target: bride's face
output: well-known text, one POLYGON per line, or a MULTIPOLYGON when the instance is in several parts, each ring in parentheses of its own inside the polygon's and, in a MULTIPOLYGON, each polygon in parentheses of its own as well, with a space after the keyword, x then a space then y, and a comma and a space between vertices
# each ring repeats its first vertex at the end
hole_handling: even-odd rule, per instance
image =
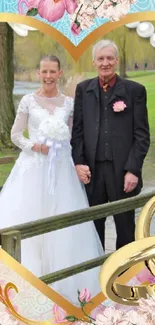
POLYGON ((57 62, 51 61, 41 61, 40 64, 40 68, 38 71, 39 77, 42 84, 43 89, 48 92, 49 92, 55 89, 57 85, 58 80, 61 76, 62 75, 62 71, 60 70, 57 62))

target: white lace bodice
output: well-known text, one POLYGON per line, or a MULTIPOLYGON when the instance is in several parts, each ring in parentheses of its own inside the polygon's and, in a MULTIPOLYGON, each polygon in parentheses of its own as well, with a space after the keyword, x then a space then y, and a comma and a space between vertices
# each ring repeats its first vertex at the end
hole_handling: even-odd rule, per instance
POLYGON ((29 152, 35 143, 38 143, 37 134, 38 129, 41 122, 46 119, 50 116, 53 115, 62 120, 71 128, 73 111, 73 98, 65 96, 66 95, 61 94, 57 97, 51 98, 47 98, 39 96, 33 93, 23 96, 18 108, 17 113, 11 132, 11 139, 13 143, 25 152, 29 152), (29 138, 25 137, 23 132, 27 130, 29 138))

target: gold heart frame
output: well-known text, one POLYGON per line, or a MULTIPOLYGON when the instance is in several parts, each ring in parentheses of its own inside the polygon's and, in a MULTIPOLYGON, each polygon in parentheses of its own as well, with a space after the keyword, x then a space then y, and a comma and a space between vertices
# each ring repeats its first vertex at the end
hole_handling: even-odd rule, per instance
POLYGON ((51 26, 47 25, 47 24, 40 21, 35 18, 29 17, 22 15, 7 13, 0 13, 0 22, 18 23, 27 25, 35 28, 59 42, 69 53, 73 58, 76 61, 78 61, 80 57, 90 45, 92 45, 96 40, 105 35, 111 31, 123 25, 131 23, 137 21, 143 21, 147 20, 154 21, 155 19, 155 12, 151 11, 153 12, 142 12, 130 14, 127 15, 119 21, 115 22, 109 22, 102 25, 89 34, 78 46, 74 46, 74 44, 70 42, 70 40, 61 33, 51 26))
MULTIPOLYGON (((6 13, 0 13, 0 22, 8 22, 24 24, 32 27, 36 28, 45 34, 58 41, 69 53, 76 62, 80 57, 90 45, 94 43, 99 37, 103 36, 109 32, 123 25, 136 21, 155 20, 155 12, 140 12, 138 13, 130 14, 126 16, 118 22, 109 22, 101 26, 95 30, 84 39, 78 46, 74 46, 65 36, 58 31, 52 27, 34 18, 21 15, 6 13)), ((5 264, 42 293, 67 312, 67 314, 71 314, 78 318, 82 318, 83 316, 81 309, 73 305, 68 301, 56 292, 49 287, 27 270, 20 264, 2 249, 0 249, 0 258, 5 264)), ((144 263, 139 263, 138 265, 134 266, 120 277, 118 283, 123 284, 127 283, 128 281, 144 268, 144 263)), ((91 304, 86 306, 85 310, 88 315, 101 303, 107 299, 102 293, 100 293, 92 299, 93 305, 91 304)), ((26 320, 25 321, 26 324, 32 324, 33 322, 26 320)), ((52 324, 48 322, 42 322, 42 324, 52 324)))

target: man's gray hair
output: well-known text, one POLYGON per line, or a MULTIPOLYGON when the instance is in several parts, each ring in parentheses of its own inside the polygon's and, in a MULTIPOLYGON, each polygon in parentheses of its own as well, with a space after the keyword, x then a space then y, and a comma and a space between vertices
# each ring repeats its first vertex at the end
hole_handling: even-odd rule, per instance
POLYGON ((93 46, 92 55, 93 56, 93 60, 95 59, 96 53, 96 52, 105 48, 110 47, 114 48, 116 53, 116 57, 120 56, 119 55, 119 51, 117 46, 113 41, 109 40, 102 40, 100 41, 93 46))

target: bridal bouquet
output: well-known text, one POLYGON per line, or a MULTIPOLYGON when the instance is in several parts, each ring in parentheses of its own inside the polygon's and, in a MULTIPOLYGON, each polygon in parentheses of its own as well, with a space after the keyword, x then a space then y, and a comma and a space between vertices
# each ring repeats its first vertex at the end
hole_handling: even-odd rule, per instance
POLYGON ((40 126, 38 132, 38 137, 41 142, 44 143, 48 145, 49 144, 50 146, 51 141, 55 140, 56 141, 62 141, 69 140, 70 136, 69 127, 65 123, 64 121, 53 116, 52 116, 45 120, 40 124, 40 126))
POLYGON ((48 181, 49 191, 53 196, 55 192, 56 182, 56 177, 57 171, 58 161, 61 161, 62 154, 65 152, 69 160, 71 147, 70 144, 70 135, 69 128, 65 122, 59 118, 59 119, 53 116, 52 116, 45 120, 41 123, 39 128, 38 131, 38 140, 39 140, 41 144, 45 144, 49 147, 48 158, 49 167, 48 168, 48 181))

